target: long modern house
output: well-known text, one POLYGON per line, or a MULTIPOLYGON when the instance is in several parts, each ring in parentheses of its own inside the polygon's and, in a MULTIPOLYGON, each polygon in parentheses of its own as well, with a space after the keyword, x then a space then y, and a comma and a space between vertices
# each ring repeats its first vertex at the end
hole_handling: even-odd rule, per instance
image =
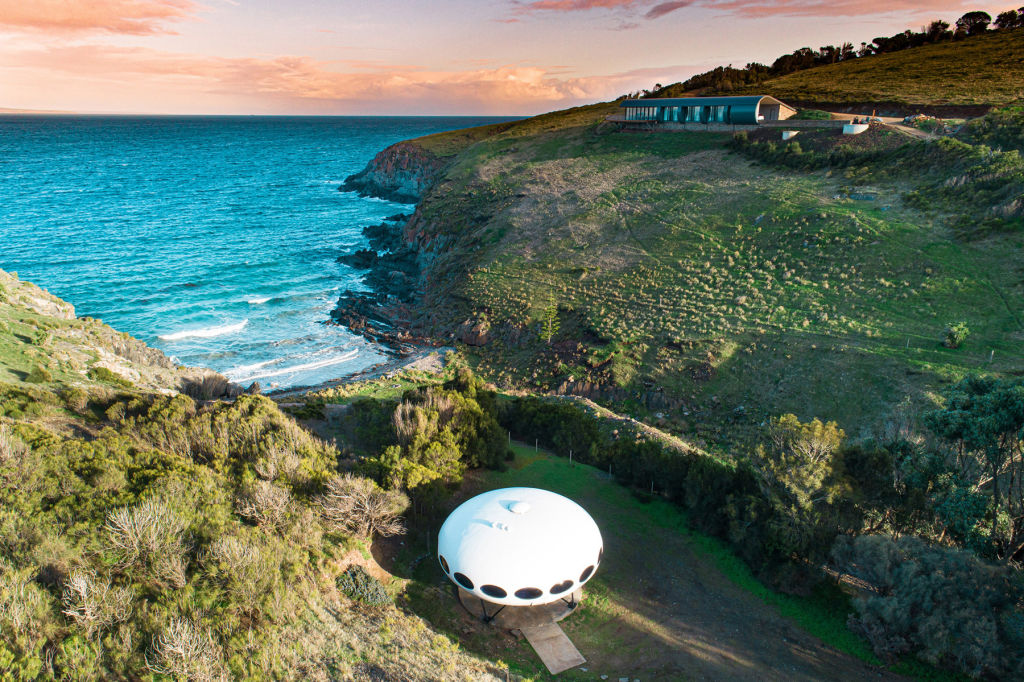
POLYGON ((615 122, 643 124, 653 127, 689 127, 695 125, 756 126, 765 122, 785 120, 796 114, 796 110, 771 96, 727 96, 723 97, 700 97, 624 100, 620 105, 624 110, 623 115, 614 117, 615 122))

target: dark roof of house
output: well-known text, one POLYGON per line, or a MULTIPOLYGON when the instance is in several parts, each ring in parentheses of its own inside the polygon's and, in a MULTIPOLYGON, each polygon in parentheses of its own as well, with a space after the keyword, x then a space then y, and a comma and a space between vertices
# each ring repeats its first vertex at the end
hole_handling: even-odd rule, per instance
POLYGON ((677 107, 688 106, 717 106, 730 105, 734 106, 741 105, 756 106, 759 102, 766 100, 786 106, 790 106, 770 96, 721 96, 719 97, 657 98, 630 100, 625 100, 619 105, 623 107, 635 107, 668 106, 677 107))

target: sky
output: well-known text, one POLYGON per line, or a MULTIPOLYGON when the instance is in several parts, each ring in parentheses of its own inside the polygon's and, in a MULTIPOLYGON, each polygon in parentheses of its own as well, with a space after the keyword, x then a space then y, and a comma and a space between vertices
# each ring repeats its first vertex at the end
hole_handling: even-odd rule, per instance
POLYGON ((917 0, 23 0, 0 0, 0 109, 69 111, 88 113, 360 115, 527 115, 610 99, 658 83, 669 84, 718 65, 766 62, 800 47, 867 41, 941 18, 952 23, 968 9, 983 9, 993 14, 1016 4, 989 6, 972 2, 917 0))

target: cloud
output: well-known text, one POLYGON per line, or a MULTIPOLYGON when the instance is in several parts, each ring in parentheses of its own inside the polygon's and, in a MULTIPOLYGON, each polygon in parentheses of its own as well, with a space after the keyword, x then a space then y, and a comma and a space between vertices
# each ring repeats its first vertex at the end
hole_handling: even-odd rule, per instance
POLYGON ((106 91, 124 99, 128 93, 138 93, 130 103, 117 105, 134 111, 155 110, 149 100, 159 97, 156 111, 197 111, 197 101, 216 102, 217 110, 245 111, 256 106, 282 113, 528 113, 608 99, 659 80, 665 83, 694 71, 690 66, 639 70, 604 76, 574 77, 559 73, 557 68, 512 64, 456 70, 429 70, 408 65, 353 62, 328 63, 302 56, 282 56, 271 58, 229 58, 167 52, 148 48, 101 45, 67 45, 37 48, 16 53, 0 53, 0 70, 19 74, 22 79, 45 80, 58 92, 64 82, 80 89, 93 88, 98 98, 106 91))
POLYGON ((679 0, 655 4, 656 0, 533 0, 517 4, 518 12, 581 12, 598 9, 620 9, 632 14, 640 12, 650 6, 644 14, 647 19, 657 19, 677 10, 689 6, 721 10, 728 13, 745 17, 786 16, 854 16, 899 13, 918 15, 922 14, 949 11, 951 3, 956 11, 964 8, 964 0, 952 3, 947 0, 679 0))
POLYGON ((610 9, 624 7, 629 8, 639 4, 643 4, 646 0, 534 0, 521 5, 521 9, 525 11, 582 11, 601 8, 610 9))
POLYGON ((693 0, 684 0, 680 1, 666 2, 657 5, 650 9, 644 16, 651 20, 659 18, 674 11, 691 5, 693 0))
POLYGON ((173 32, 165 24, 193 16, 201 7, 192 0, 0 0, 0 27, 58 33, 77 33, 100 32, 135 35, 148 35, 173 32))
POLYGON ((899 13, 919 15, 953 11, 964 8, 964 1, 951 3, 947 0, 700 0, 700 6, 720 10, 746 17, 789 16, 854 16, 899 13))

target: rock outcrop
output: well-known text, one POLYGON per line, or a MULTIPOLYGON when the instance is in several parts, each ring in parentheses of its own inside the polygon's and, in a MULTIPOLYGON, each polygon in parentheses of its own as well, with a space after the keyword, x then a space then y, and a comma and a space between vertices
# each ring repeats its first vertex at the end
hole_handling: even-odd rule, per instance
POLYGON ((408 142, 400 142, 389 147, 377 154, 364 170, 347 178, 339 189, 343 191, 356 191, 362 196, 371 196, 404 203, 417 203, 422 197, 424 192, 437 178, 445 166, 444 160, 419 146, 408 142))
POLYGON ((139 389, 168 393, 179 391, 204 399, 235 395, 241 391, 224 377, 209 369, 179 366, 162 352, 127 334, 115 330, 98 320, 77 317, 73 306, 35 285, 21 280, 14 274, 0 270, 0 341, 6 349, 0 360, 0 382, 61 383, 72 386, 87 386, 105 383, 124 387, 126 382, 139 389))

